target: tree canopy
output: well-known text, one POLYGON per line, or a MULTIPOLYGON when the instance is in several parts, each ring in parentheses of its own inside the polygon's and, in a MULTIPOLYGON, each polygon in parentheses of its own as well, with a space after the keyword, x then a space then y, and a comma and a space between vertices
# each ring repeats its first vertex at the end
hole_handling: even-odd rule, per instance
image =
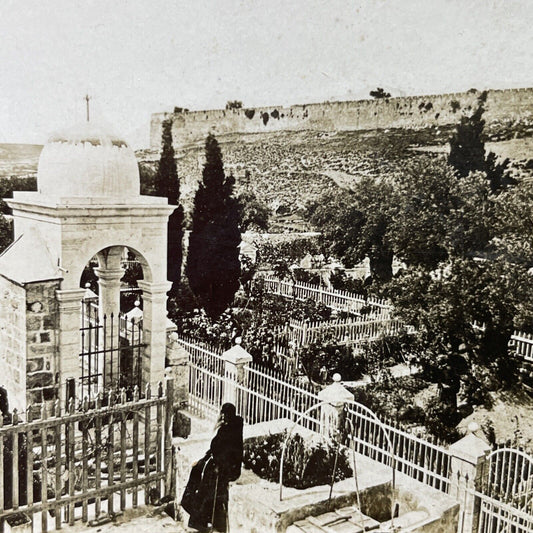
POLYGON ((483 118, 488 93, 484 90, 479 97, 475 111, 469 116, 463 116, 449 142, 450 148, 448 159, 449 164, 455 169, 459 176, 464 177, 474 171, 480 171, 485 173, 493 192, 496 192, 516 182, 508 176, 507 171, 509 162, 508 158, 499 163, 496 155, 492 152, 486 154, 485 147, 486 136, 484 132, 485 122, 483 118))
POLYGON ((4 216, 0 213, 0 255, 13 241, 13 226, 11 222, 4 216))
POLYGON ((499 260, 477 260, 470 258, 452 258, 440 272, 431 272, 418 267, 405 271, 390 284, 389 293, 398 316, 416 329, 423 347, 418 363, 422 366, 425 376, 440 386, 442 401, 455 411, 457 407, 457 395, 461 389, 470 403, 482 403, 487 400, 485 392, 513 384, 516 361, 509 352, 508 345, 514 328, 520 323, 531 323, 531 313, 522 307, 523 302, 531 301, 533 294, 528 273, 525 268, 499 260))
POLYGON ((217 139, 211 134, 206 138, 205 151, 206 159, 203 170, 201 182, 195 195, 186 271, 191 289, 208 315, 213 318, 219 317, 232 301, 239 286, 240 267, 239 254, 239 245, 241 241, 238 200, 233 196, 234 176, 225 176, 221 151, 217 139))
POLYGON ((184 215, 183 208, 180 204, 180 186, 173 144, 172 131, 172 120, 163 121, 161 154, 154 180, 154 195, 167 197, 169 204, 178 206, 169 217, 167 228, 167 277, 172 283, 170 294, 176 294, 180 280, 183 255, 182 245, 183 235, 183 223, 184 215))
POLYGON ((392 219, 394 208, 393 203, 389 201, 394 191, 388 182, 365 178, 355 185, 353 192, 343 191, 343 194, 330 193, 310 205, 307 210, 307 217, 314 226, 321 229, 321 241, 331 254, 341 259, 346 267, 352 267, 369 256, 371 277, 380 282, 385 282, 391 279, 393 254, 388 229, 392 219))
POLYGON ((373 90, 370 91, 370 96, 376 99, 390 98, 392 93, 386 92, 383 88, 379 87, 377 89, 373 90))
POLYGON ((487 392, 516 383, 516 361, 507 348, 514 328, 533 331, 533 291, 528 268, 533 265, 533 224, 531 214, 533 199, 533 185, 527 183, 496 190, 484 170, 472 170, 462 175, 441 159, 422 158, 405 165, 402 173, 385 180, 362 179, 350 192, 331 194, 309 207, 308 213, 314 225, 322 230, 322 237, 331 254, 337 256, 348 268, 368 256, 373 280, 370 290, 389 297, 399 318, 415 327, 419 348, 416 359, 425 377, 439 385, 443 420, 451 427, 458 421, 458 394, 471 405, 488 401, 487 392), (389 265, 394 255, 404 263, 398 274, 393 277, 389 265))
POLYGON ((269 220, 271 212, 267 205, 261 201, 253 191, 248 189, 240 193, 237 198, 239 207, 241 224, 240 227, 242 233, 250 229, 254 230, 267 231, 269 226, 269 220))

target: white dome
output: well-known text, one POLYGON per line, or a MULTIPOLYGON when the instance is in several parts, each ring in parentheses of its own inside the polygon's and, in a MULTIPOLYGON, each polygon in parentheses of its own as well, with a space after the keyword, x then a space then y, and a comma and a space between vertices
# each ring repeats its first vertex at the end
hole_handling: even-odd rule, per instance
POLYGON ((39 161, 37 179, 39 193, 46 196, 63 197, 110 197, 125 198, 140 195, 140 182, 137 161, 134 153, 127 143, 103 127, 92 122, 86 122, 52 136, 42 150, 39 161))

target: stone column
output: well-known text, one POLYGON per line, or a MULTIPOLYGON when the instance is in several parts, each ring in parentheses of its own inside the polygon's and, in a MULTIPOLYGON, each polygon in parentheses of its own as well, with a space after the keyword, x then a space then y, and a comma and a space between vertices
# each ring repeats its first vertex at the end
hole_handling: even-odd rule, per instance
MULTIPOLYGON (((103 384, 106 389, 113 388, 119 383, 120 371, 120 353, 117 349, 119 346, 120 316, 120 281, 124 274, 123 268, 114 268, 98 267, 93 269, 98 278, 99 291, 98 306, 98 316, 100 324, 104 325, 105 344, 106 350, 113 350, 103 354, 100 366, 104 376, 103 384)), ((104 339, 100 338, 100 349, 104 348, 104 339)))
POLYGON ((240 346, 240 339, 236 339, 237 344, 222 354, 224 362, 224 373, 225 381, 224 386, 223 403, 229 402, 234 404, 237 408, 237 414, 244 415, 246 408, 246 399, 239 391, 237 385, 247 387, 247 374, 246 370, 249 363, 253 361, 252 356, 240 346))
POLYGON ((461 513, 459 521, 458 531, 468 533, 477 531, 479 518, 479 500, 472 494, 472 490, 480 490, 488 473, 487 457, 491 449, 490 445, 473 433, 480 428, 477 424, 473 423, 469 425, 469 433, 454 444, 450 445, 449 450, 451 457, 451 462, 450 466, 451 474, 449 494, 461 504, 461 513))
POLYGON ((124 275, 124 271, 121 267, 117 269, 113 268, 98 267, 93 269, 98 278, 99 292, 99 318, 102 323, 103 315, 107 315, 108 320, 112 313, 117 320, 120 310, 120 295, 121 279, 124 275))
POLYGON ((143 292, 143 339, 146 346, 142 364, 143 370, 143 382, 151 384, 153 394, 157 389, 157 383, 164 380, 166 347, 167 341, 167 312, 166 308, 167 292, 171 287, 171 283, 167 281, 156 283, 152 283, 142 280, 138 280, 138 286, 143 292))
POLYGON ((62 406, 64 404, 65 396, 65 383, 68 378, 75 378, 76 388, 79 391, 80 363, 79 358, 80 348, 81 302, 86 290, 81 288, 77 289, 56 290, 56 295, 59 305, 59 339, 58 343, 59 357, 59 398, 62 406))
POLYGON ((345 405, 354 401, 354 395, 347 390, 340 382, 342 377, 338 373, 333 375, 333 383, 321 390, 318 394, 320 401, 325 403, 321 406, 320 419, 320 430, 322 435, 330 438, 334 438, 338 432, 343 430, 344 421, 343 412, 345 405))

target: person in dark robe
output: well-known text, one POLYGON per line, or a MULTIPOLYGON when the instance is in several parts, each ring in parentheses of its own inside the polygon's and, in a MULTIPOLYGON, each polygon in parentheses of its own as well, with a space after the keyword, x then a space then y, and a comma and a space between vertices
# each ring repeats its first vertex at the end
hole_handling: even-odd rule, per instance
POLYGON ((211 442, 209 449, 203 458, 193 465, 187 485, 182 498, 181 505, 190 516, 188 526, 201 532, 207 532, 213 529, 225 533, 227 529, 227 519, 229 492, 229 481, 235 481, 240 476, 243 457, 243 418, 236 415, 236 407, 230 403, 225 403, 222 407, 215 429, 215 435, 211 442))

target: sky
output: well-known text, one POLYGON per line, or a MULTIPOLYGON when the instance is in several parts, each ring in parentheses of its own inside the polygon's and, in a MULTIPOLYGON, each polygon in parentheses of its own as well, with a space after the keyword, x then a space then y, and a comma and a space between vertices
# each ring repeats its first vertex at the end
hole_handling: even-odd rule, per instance
POLYGON ((89 92, 92 119, 108 123, 135 148, 148 146, 150 114, 178 106, 193 109, 223 108, 228 100, 241 100, 246 107, 367 98, 370 90, 382 86, 394 96, 462 91, 470 89, 533 87, 533 0, 128 0, 0 0, 0 142, 44 143, 52 132, 85 119, 85 94, 89 92))

